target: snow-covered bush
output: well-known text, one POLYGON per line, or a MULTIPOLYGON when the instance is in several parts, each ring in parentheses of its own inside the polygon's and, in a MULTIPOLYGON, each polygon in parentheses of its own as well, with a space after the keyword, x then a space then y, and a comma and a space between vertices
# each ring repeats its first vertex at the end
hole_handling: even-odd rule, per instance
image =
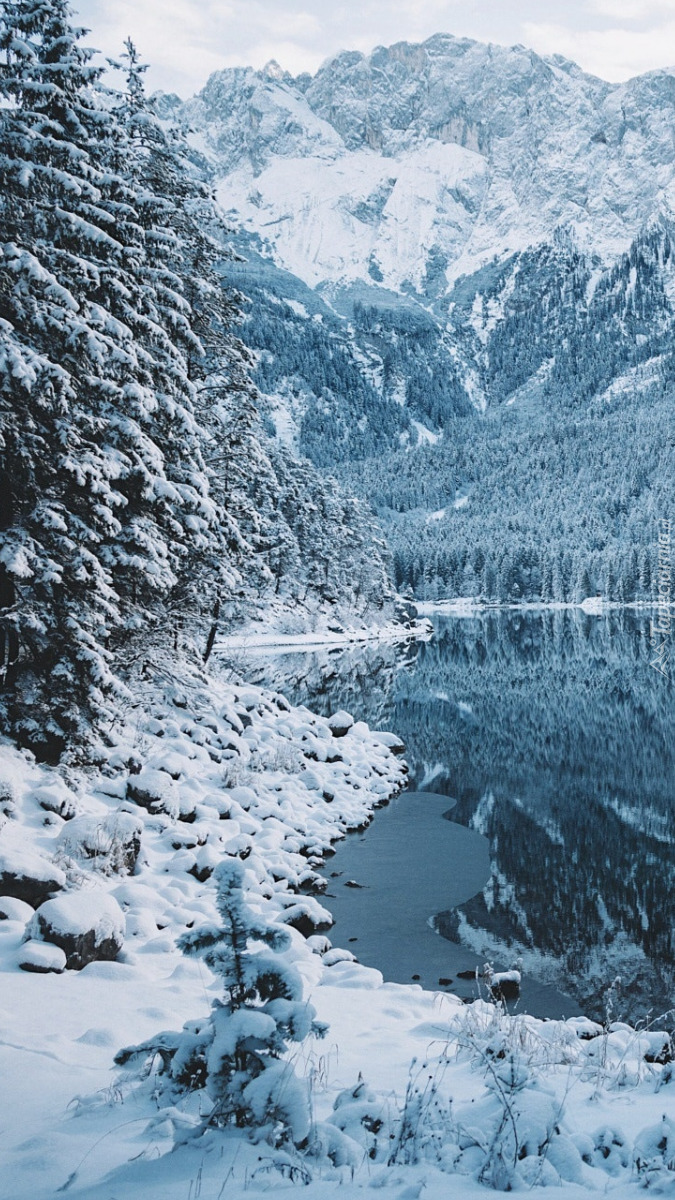
POLYGON ((7 818, 14 816, 17 803, 17 798, 16 789, 11 779, 0 778, 0 815, 7 818))
MULTIPOLYGON (((477 1004, 474 1018, 462 1020, 456 1045, 484 1077, 485 1093, 478 1101, 455 1110, 452 1132, 458 1145, 454 1168, 461 1173, 473 1175, 479 1182, 498 1190, 537 1185, 559 1185, 561 1181, 584 1183, 585 1164, 593 1161, 564 1129, 564 1105, 545 1083, 545 1069, 567 1054, 562 1044, 558 1047, 534 1036, 526 1020, 508 1015, 501 1006, 477 1004)), ((449 1150, 445 1147, 446 1169, 449 1150)))
POLYGON ((560 1135, 558 1106, 554 1094, 548 1092, 531 1072, 521 1057, 511 1049, 506 1049, 502 1058, 496 1054, 491 1062, 486 1059, 486 1097, 472 1107, 472 1114, 460 1114, 460 1144, 465 1166, 476 1168, 479 1181, 499 1190, 511 1190, 517 1178, 528 1184, 540 1182, 560 1182, 556 1173, 550 1180, 553 1169, 547 1161, 549 1148, 555 1137, 560 1135))
POLYGON ((412 1060, 403 1106, 390 1149, 389 1164, 412 1164, 424 1161, 432 1161, 443 1167, 454 1165, 456 1145, 451 1135, 453 1128, 451 1105, 442 1095, 440 1086, 448 1061, 443 1058, 434 1064, 412 1060))
POLYGON ((634 1149, 634 1163, 643 1186, 661 1190, 666 1186, 669 1192, 675 1189, 675 1122, 664 1114, 660 1123, 642 1131, 636 1139, 634 1149))
POLYGON ((85 815, 75 817, 64 826, 58 838, 58 847, 62 853, 84 862, 91 862, 104 874, 124 874, 133 872, 140 850, 144 822, 132 814, 121 809, 99 818, 85 815))
POLYGON ((121 1050, 116 1057, 117 1065, 144 1062, 149 1073, 156 1069, 158 1092, 171 1106, 181 1094, 202 1090, 212 1105, 199 1130, 231 1124, 251 1129, 277 1146, 285 1144, 305 1145, 311 1129, 308 1083, 297 1076, 291 1063, 284 1058, 289 1042, 301 1042, 310 1035, 323 1036, 327 1027, 316 1021, 313 1007, 302 1000, 302 983, 299 974, 280 957, 292 941, 289 931, 260 919, 243 899, 244 867, 238 859, 227 859, 213 872, 217 883, 217 905, 223 925, 208 925, 182 935, 178 943, 185 954, 201 957, 223 981, 225 997, 214 1002, 211 1014, 203 1020, 188 1023, 181 1032, 162 1033, 140 1045, 121 1050))
MULTIPOLYGON (((371 1090, 360 1076, 355 1087, 346 1089, 339 1093, 334 1103, 332 1115, 326 1124, 337 1128, 358 1152, 358 1157, 363 1158, 365 1154, 369 1159, 379 1161, 386 1158, 390 1149, 392 1130, 394 1124, 388 1103, 371 1090)), ((336 1165, 347 1160, 345 1150, 347 1142, 329 1146, 327 1152, 336 1165)), ((323 1126, 320 1134, 325 1138, 328 1132, 323 1126)))

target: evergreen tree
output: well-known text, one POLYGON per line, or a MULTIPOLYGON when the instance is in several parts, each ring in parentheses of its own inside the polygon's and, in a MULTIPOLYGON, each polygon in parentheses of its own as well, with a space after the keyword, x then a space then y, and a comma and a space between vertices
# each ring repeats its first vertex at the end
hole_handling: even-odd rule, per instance
POLYGON ((101 720, 118 686, 113 662, 136 632, 163 623, 162 605, 171 594, 190 555, 208 547, 219 513, 210 497, 185 350, 199 348, 175 263, 179 235, 150 237, 149 195, 137 193, 130 139, 110 104, 102 101, 99 75, 63 0, 6 0, 3 10, 0 130, 0 210, 4 239, 0 264, 2 482, 7 484, 1 544, 5 662, 3 702, 13 725, 27 743, 58 753, 67 740, 84 739, 92 719, 101 720))
POLYGON ((274 477, 261 445, 262 432, 257 407, 258 395, 250 380, 253 358, 237 334, 244 297, 225 283, 224 269, 233 256, 227 245, 227 231, 210 189, 196 171, 179 130, 165 128, 145 94, 142 65, 132 41, 126 41, 123 59, 128 83, 119 114, 130 134, 132 163, 155 288, 163 296, 164 320, 183 349, 203 439, 201 448, 216 518, 207 537, 185 560, 166 607, 177 622, 200 628, 206 616, 211 621, 204 657, 208 658, 216 638, 223 601, 241 587, 244 573, 248 590, 263 586, 268 577, 261 560, 269 537, 264 534, 254 492, 257 487, 275 488, 274 477))
POLYGON ((101 305, 109 264, 119 265, 124 252, 114 221, 125 227, 124 184, 103 179, 98 168, 99 146, 109 135, 110 123, 91 97, 99 75, 80 46, 65 3, 28 0, 3 5, 1 45, 5 55, 0 76, 0 213, 3 235, 0 275, 2 435, 0 481, 4 499, 2 528, 3 594, 2 624, 9 653, 3 682, 7 708, 26 741, 62 744, 63 736, 80 732, 87 713, 100 713, 114 684, 106 642, 121 614, 101 547, 119 532, 118 512, 123 500, 115 485, 123 465, 104 437, 109 401, 104 364, 125 359, 119 328, 101 305))
POLYGON ((224 1000, 216 1000, 208 1019, 187 1024, 182 1033, 162 1033, 140 1045, 122 1049, 114 1059, 119 1065, 149 1063, 159 1059, 158 1084, 169 1105, 184 1092, 203 1090, 212 1104, 201 1129, 233 1123, 240 1127, 254 1127, 276 1145, 288 1142, 304 1145, 310 1132, 310 1114, 307 1084, 296 1076, 291 1064, 283 1058, 290 1042, 300 1042, 312 1035, 324 1037, 328 1027, 316 1021, 313 1007, 302 1000, 302 981, 294 968, 283 961, 282 952, 291 944, 288 929, 267 922, 255 915, 243 897, 244 868, 237 858, 223 861, 214 872, 221 926, 206 926, 183 935, 178 943, 186 954, 201 957, 224 984, 224 1000))

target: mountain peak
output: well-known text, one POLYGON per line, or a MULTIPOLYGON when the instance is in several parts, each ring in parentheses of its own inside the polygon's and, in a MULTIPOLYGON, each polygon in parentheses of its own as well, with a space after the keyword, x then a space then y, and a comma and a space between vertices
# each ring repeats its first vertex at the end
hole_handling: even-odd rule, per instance
POLYGON ((262 70, 261 75, 265 78, 279 82, 285 82, 291 79, 289 73, 284 70, 275 59, 270 59, 265 65, 262 70))

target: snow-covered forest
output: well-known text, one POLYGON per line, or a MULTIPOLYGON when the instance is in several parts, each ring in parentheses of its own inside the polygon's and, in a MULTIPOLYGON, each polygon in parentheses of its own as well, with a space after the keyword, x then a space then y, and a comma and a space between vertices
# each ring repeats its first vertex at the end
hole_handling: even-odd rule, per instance
POLYGON ((251 260, 240 267, 243 286, 257 301, 246 316, 245 337, 260 352, 255 378, 262 392, 281 398, 275 419, 281 433, 287 430, 287 410, 296 412, 295 444, 321 468, 335 471, 347 489, 365 498, 377 513, 392 551, 396 587, 411 587, 419 600, 478 595, 490 602, 545 601, 577 602, 598 593, 615 602, 655 599, 658 554, 654 534, 661 513, 668 511, 672 492, 673 316, 667 300, 673 251, 669 224, 638 237, 605 275, 588 259, 565 245, 532 249, 461 285, 429 309, 373 293, 368 304, 355 300, 347 322, 279 274, 271 279, 251 260), (481 403, 478 411, 466 383, 472 378, 481 403))

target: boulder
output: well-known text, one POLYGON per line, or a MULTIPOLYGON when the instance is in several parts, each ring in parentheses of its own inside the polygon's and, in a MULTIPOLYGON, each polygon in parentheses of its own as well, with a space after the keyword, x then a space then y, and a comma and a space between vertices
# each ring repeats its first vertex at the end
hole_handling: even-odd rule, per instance
POLYGON ((145 767, 148 770, 157 770, 162 771, 167 774, 176 781, 180 779, 185 770, 185 760, 183 756, 167 748, 162 752, 157 754, 146 760, 145 767))
POLYGON ((315 900, 309 897, 291 904, 286 908, 280 919, 287 925, 295 929, 307 938, 330 929, 334 922, 332 915, 315 900))
POLYGON ((521 973, 516 970, 512 970, 491 975, 489 979, 490 990, 493 997, 497 1000, 502 1001, 515 1000, 520 997, 521 979, 521 973))
POLYGON ((80 970, 89 963, 98 960, 114 960, 122 948, 125 931, 125 919, 119 904, 112 896, 101 891, 83 890, 66 894, 41 905, 27 927, 27 936, 59 947, 65 952, 67 969, 80 970))
POLYGON ((43 974, 52 973, 62 973, 66 967, 66 954, 61 948, 55 945, 29 939, 21 948, 18 957, 18 965, 25 971, 43 974))
POLYGON ((337 738, 345 736, 354 725, 354 718, 346 711, 340 710, 328 718, 328 724, 333 736, 337 738))
POLYGON ((386 731, 371 731, 371 735, 374 741, 385 746, 395 755, 402 755, 405 751, 405 745, 397 734, 386 731))
POLYGON ((28 850, 8 850, 0 851, 0 893, 23 901, 35 908, 66 886, 66 875, 61 869, 39 854, 28 850))
POLYGON ((23 901, 14 897, 4 896, 0 896, 0 920, 18 921, 24 924, 33 916, 33 909, 30 905, 23 901))
POLYGON ((339 948, 332 948, 324 954, 322 960, 325 966, 329 967, 334 966, 338 963, 343 962, 348 962, 357 963, 356 956, 351 952, 347 950, 339 948))
POLYGON ((130 777, 127 783, 127 796, 152 813, 164 813, 176 820, 180 813, 179 790, 176 783, 168 773, 157 769, 145 768, 136 775, 130 777))
POLYGON ((78 811, 78 801, 74 793, 61 781, 56 781, 51 784, 41 786, 34 791, 33 796, 43 810, 54 813, 66 820, 72 819, 78 811))

